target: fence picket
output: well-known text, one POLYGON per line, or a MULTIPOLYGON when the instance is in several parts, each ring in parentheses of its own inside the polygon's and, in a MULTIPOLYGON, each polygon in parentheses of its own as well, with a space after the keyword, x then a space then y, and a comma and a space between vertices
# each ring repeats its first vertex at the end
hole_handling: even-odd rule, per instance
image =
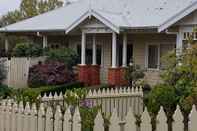
POLYGON ((125 131, 136 131, 137 127, 136 129, 136 118, 134 117, 132 108, 130 106, 128 113, 127 111, 127 115, 125 119, 126 123, 125 126, 125 131))
POLYGON ((79 112, 79 108, 77 107, 76 106, 75 112, 73 118, 73 131, 81 131, 82 128, 81 123, 81 117, 79 112))
POLYGON ((53 114, 52 109, 49 105, 46 112, 46 127, 45 131, 53 131, 53 114))
POLYGON ((120 121, 118 117, 117 110, 118 109, 114 109, 114 110, 110 119, 110 122, 109 131, 120 131, 119 121, 120 121))
POLYGON ((174 121, 173 124, 173 131, 177 131, 175 130, 180 131, 184 131, 184 126, 183 119, 184 119, 179 106, 177 106, 176 110, 173 116, 174 121))
POLYGON ((45 118, 44 118, 45 116, 45 112, 43 103, 41 103, 38 113, 38 131, 44 131, 45 128, 44 124, 45 126, 45 118))
POLYGON ((94 121, 94 131, 104 131, 104 122, 101 112, 99 111, 94 121))
POLYGON ((34 102, 32 105, 30 117, 30 122, 31 120, 30 125, 30 131, 38 131, 37 127, 38 128, 37 126, 38 124, 37 125, 38 121, 37 114, 38 113, 37 110, 36 105, 34 102))
POLYGON ((12 106, 11 105, 11 100, 8 100, 7 102, 6 111, 5 124, 6 128, 5 126, 6 131, 10 131, 10 127, 11 115, 12 106))
MULTIPOLYGON (((26 130, 35 131, 81 131, 82 129, 80 112, 78 107, 76 107, 73 117, 70 110, 70 106, 65 113, 63 118, 62 113, 60 106, 58 105, 54 114, 50 106, 47 106, 47 110, 45 114, 44 104, 41 104, 38 112, 36 106, 34 103, 30 109, 30 105, 27 101, 25 108, 24 107, 23 102, 20 102, 19 105, 15 102, 12 104, 10 100, 1 102, 0 109, 0 131, 28 131, 26 130), (53 116, 55 117, 53 121, 53 116)), ((130 108, 126 116, 125 121, 120 121, 116 107, 113 111, 110 120, 109 131, 147 131, 152 131, 151 119, 146 107, 142 114, 140 128, 139 130, 138 129, 132 108, 130 108)), ((183 120, 184 118, 182 114, 179 106, 178 105, 173 117, 174 121, 173 124, 172 131, 184 131, 184 125, 183 120)), ((163 109, 163 107, 161 107, 156 119, 157 119, 156 131, 168 131, 167 118, 163 109)), ((105 125, 104 120, 101 111, 99 111, 94 121, 93 131, 105 131, 104 123, 105 125)), ((193 106, 192 110, 189 116, 189 131, 196 131, 197 127, 196 120, 197 122, 197 111, 195 106, 193 106)))
POLYGON ((16 114, 18 111, 18 105, 15 101, 12 108, 11 119, 11 131, 16 131, 16 127, 17 129, 16 125, 17 115, 16 114))
POLYGON ((70 111, 70 107, 69 106, 64 115, 63 131, 71 131, 72 129, 72 124, 71 119, 72 121, 72 116, 70 111))
POLYGON ((24 131, 25 131, 29 130, 30 124, 30 114, 31 112, 29 102, 27 102, 25 107, 24 114, 24 131))
POLYGON ((142 121, 141 126, 141 131, 152 131, 151 119, 147 109, 146 107, 142 115, 141 120, 142 121))
POLYGON ((197 112, 196 107, 197 106, 193 105, 192 110, 189 116, 189 121, 190 119, 189 124, 189 131, 196 131, 197 127, 197 123, 196 125, 197 119, 197 112))
POLYGON ((5 115, 6 105, 5 101, 3 101, 0 109, 0 131, 6 131, 4 130, 5 128, 5 120, 4 122, 5 118, 6 114, 5 115))
POLYGON ((24 111, 24 108, 23 103, 21 100, 19 103, 19 106, 17 114, 17 129, 16 127, 17 131, 23 131, 23 125, 24 119, 23 121, 24 115, 23 116, 24 111))
POLYGON ((55 116, 54 125, 54 131, 62 131, 62 116, 61 107, 58 105, 56 108, 55 116))
POLYGON ((163 107, 161 107, 159 112, 157 116, 157 122, 156 131, 168 131, 167 118, 164 111, 163 107))

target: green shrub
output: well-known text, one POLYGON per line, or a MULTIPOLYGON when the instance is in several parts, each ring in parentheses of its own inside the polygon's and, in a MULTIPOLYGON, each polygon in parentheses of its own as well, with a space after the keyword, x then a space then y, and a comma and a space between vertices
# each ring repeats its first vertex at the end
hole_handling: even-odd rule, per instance
POLYGON ((0 85, 2 82, 6 77, 6 67, 4 65, 4 60, 0 60, 0 85))
POLYGON ((60 49, 53 49, 48 51, 48 53, 46 53, 47 57, 47 61, 56 61, 65 63, 65 65, 66 65, 68 69, 72 69, 72 67, 76 65, 78 60, 78 57, 77 52, 72 49, 68 48, 64 48, 60 49))
POLYGON ((85 86, 81 83, 79 82, 75 82, 73 83, 66 84, 62 85, 52 86, 45 87, 41 87, 41 89, 37 88, 38 90, 42 90, 40 91, 41 95, 44 95, 46 93, 47 94, 51 93, 54 94, 55 92, 59 94, 61 91, 63 94, 68 90, 70 90, 82 88, 85 86))
POLYGON ((139 65, 133 64, 129 65, 126 69, 125 78, 128 82, 130 86, 135 86, 139 81, 140 80, 144 78, 145 74, 144 75, 144 70, 141 69, 139 65))
POLYGON ((23 101, 25 102, 29 101, 31 103, 36 102, 34 103, 38 103, 39 101, 39 99, 37 99, 39 95, 43 95, 42 96, 46 93, 48 96, 51 92, 54 95, 56 93, 60 94, 61 91, 63 94, 68 90, 72 90, 76 88, 77 90, 77 88, 81 88, 84 86, 80 83, 72 83, 70 84, 61 85, 55 86, 48 86, 36 88, 27 88, 17 89, 13 90, 12 95, 12 96, 15 100, 19 102, 19 101, 23 101))
POLYGON ((18 45, 17 43, 12 52, 12 56, 19 57, 38 57, 43 55, 43 50, 41 46, 33 43, 19 43, 18 45))
POLYGON ((26 43, 19 43, 21 44, 16 44, 16 45, 13 50, 12 55, 12 56, 19 57, 27 57, 28 56, 27 51, 29 48, 28 49, 28 44, 26 43))
POLYGON ((160 84, 162 85, 158 85, 154 87, 148 95, 149 95, 148 97, 148 101, 147 106, 149 111, 154 114, 157 114, 158 110, 159 112, 160 106, 163 106, 165 110, 169 112, 170 113, 171 113, 175 110, 172 109, 176 108, 177 102, 178 104, 177 95, 175 89, 164 84, 160 84))
POLYGON ((37 44, 29 44, 29 49, 27 51, 27 55, 30 57, 38 57, 43 55, 43 47, 37 44))
POLYGON ((5 85, 1 85, 0 83, 0 98, 3 99, 9 97, 11 97, 13 92, 13 90, 7 86, 5 85))

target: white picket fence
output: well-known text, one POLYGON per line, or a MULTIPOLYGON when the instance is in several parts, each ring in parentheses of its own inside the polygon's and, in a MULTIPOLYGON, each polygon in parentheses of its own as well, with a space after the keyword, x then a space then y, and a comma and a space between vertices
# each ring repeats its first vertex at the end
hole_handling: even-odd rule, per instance
MULTIPOLYGON (((87 96, 86 95, 86 100, 88 100, 89 104, 93 106, 101 106, 102 110, 102 113, 105 113, 105 115, 110 115, 113 111, 114 107, 118 108, 117 109, 118 116, 119 116, 122 118, 124 118, 130 107, 133 110, 135 115, 141 115, 143 111, 143 94, 142 87, 136 88, 138 87, 134 88, 128 87, 129 88, 123 87, 118 87, 114 89, 110 89, 108 88, 106 89, 90 90, 87 96)), ((47 105, 49 104, 47 103, 55 103, 56 105, 59 104, 64 105, 67 103, 64 103, 64 97, 65 97, 61 92, 58 96, 56 92, 53 96, 51 92, 49 95, 45 94, 43 95, 45 96, 41 97, 41 101, 47 105)))
POLYGON ((28 86, 27 81, 28 83, 29 68, 34 65, 37 64, 38 64, 39 61, 44 61, 45 59, 45 57, 27 58, 29 57, 11 57, 11 59, 5 58, 0 58, 0 60, 3 60, 7 71, 7 77, 5 81, 4 80, 4 84, 8 85, 9 87, 22 88, 26 87, 28 86))
MULTIPOLYGON (((57 106, 54 113, 53 109, 49 106, 45 108, 41 103, 38 110, 35 104, 32 104, 31 109, 29 103, 27 102, 25 108, 22 101, 19 104, 15 103, 12 104, 9 100, 7 103, 3 102, 0 107, 0 131, 82 131, 81 118, 78 106, 75 110, 74 115, 72 115, 69 108, 63 114, 60 106, 57 106)), ((141 123, 138 129, 136 123, 136 118, 135 118, 131 107, 127 113, 127 115, 124 120, 125 121, 120 121, 120 118, 118 116, 117 111, 115 108, 110 119, 110 123, 108 131, 152 131, 151 119, 146 107, 141 117, 141 123)), ((179 106, 178 105, 173 117, 174 121, 172 125, 173 131, 184 131, 183 115, 182 114, 179 106)), ((167 118, 162 106, 157 116, 156 131, 168 131, 167 118)), ((193 106, 192 110, 189 116, 189 131, 196 131, 197 127, 197 111, 195 106, 193 106)), ((104 123, 104 119, 100 111, 98 113, 94 121, 93 131, 105 131, 104 123)))

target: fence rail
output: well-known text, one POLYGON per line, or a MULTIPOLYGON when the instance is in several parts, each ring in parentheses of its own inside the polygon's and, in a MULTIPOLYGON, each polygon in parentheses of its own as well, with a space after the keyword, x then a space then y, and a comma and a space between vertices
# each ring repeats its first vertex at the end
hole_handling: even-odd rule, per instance
MULTIPOLYGON (((78 106, 75 110, 74 115, 71 114, 70 107, 63 114, 60 105, 56 107, 55 111, 49 106, 45 108, 41 103, 38 110, 35 103, 31 105, 27 102, 24 108, 23 102, 20 102, 18 106, 17 102, 12 104, 9 100, 7 103, 3 102, 0 107, 0 131, 29 131, 27 130, 34 131, 82 131, 82 127, 81 122, 82 119, 80 114, 78 106)), ((124 121, 120 121, 120 120, 117 114, 117 110, 115 108, 109 121, 110 121, 109 127, 107 131, 152 131, 151 118, 146 108, 145 109, 141 116, 141 124, 138 130, 136 123, 137 119, 135 117, 133 113, 132 108, 130 108, 127 113, 126 117, 124 121)), ((174 121, 172 125, 172 131, 184 131, 183 115, 182 114, 179 106, 178 105, 173 117, 174 121)), ((167 118, 162 106, 156 118, 157 120, 156 127, 156 131, 168 131, 167 118)), ((189 127, 189 131, 196 131, 197 127, 196 120, 197 122, 197 111, 194 105, 189 116, 189 121, 188 123, 189 127)), ((106 129, 104 126, 104 120, 101 112, 99 111, 94 121, 93 131, 105 131, 106 129)))
MULTIPOLYGON (((110 88, 105 89, 91 90, 89 91, 87 97, 86 95, 86 100, 88 100, 88 103, 93 106, 101 106, 102 110, 102 113, 106 113, 104 114, 109 115, 113 112, 114 107, 118 108, 117 109, 118 117, 119 115, 122 120, 124 118, 126 114, 130 107, 131 107, 134 112, 135 115, 141 115, 141 114, 143 111, 143 92, 141 87, 137 88, 138 87, 134 88, 128 87, 129 88, 123 87, 119 87, 121 88, 109 89, 110 88)), ((62 92, 58 95, 56 92, 53 96, 51 92, 49 95, 45 94, 44 95, 43 97, 40 96, 42 102, 48 105, 52 103, 55 103, 55 105, 59 104, 63 105, 67 104, 64 101, 64 97, 65 97, 62 92)))

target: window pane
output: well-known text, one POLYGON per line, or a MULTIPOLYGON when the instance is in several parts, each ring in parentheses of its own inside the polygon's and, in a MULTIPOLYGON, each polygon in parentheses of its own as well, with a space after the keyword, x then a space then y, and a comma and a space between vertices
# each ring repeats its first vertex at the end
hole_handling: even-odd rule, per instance
POLYGON ((131 61, 132 59, 133 61, 133 44, 128 44, 127 47, 127 63, 128 65, 131 61))
POLYGON ((158 64, 158 46, 156 45, 149 45, 148 48, 148 68, 157 68, 158 64))

